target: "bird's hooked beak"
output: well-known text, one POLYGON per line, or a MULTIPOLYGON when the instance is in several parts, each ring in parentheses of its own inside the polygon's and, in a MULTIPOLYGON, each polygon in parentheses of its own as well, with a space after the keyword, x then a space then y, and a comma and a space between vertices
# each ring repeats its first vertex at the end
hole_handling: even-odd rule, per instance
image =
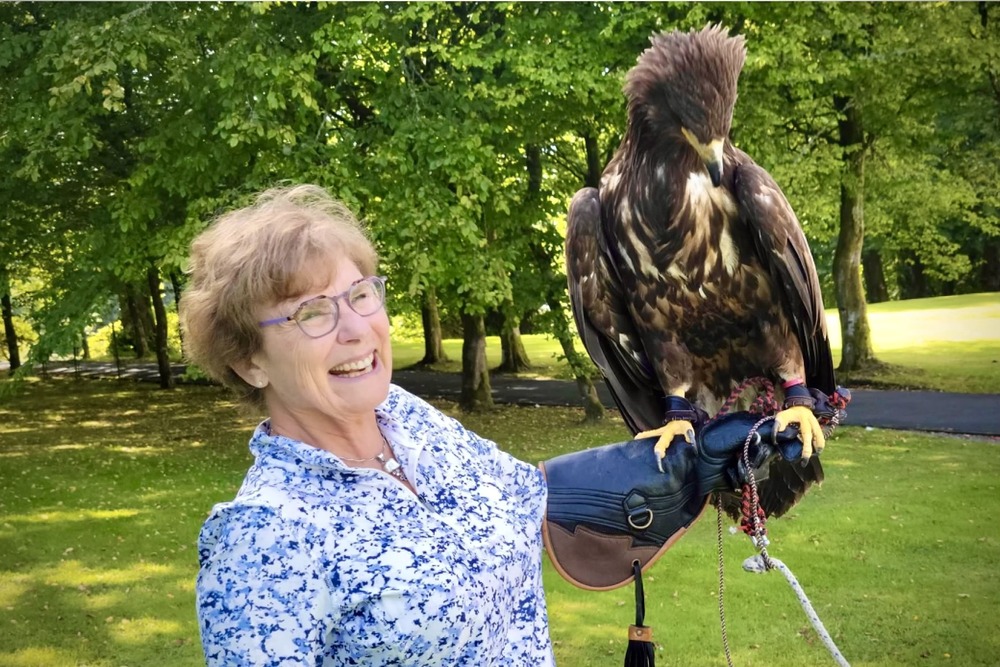
POLYGON ((724 139, 715 139, 706 144, 700 142, 694 134, 685 128, 680 129, 685 138, 695 150, 703 161, 708 172, 712 183, 715 188, 721 186, 724 166, 723 158, 724 144, 724 139))

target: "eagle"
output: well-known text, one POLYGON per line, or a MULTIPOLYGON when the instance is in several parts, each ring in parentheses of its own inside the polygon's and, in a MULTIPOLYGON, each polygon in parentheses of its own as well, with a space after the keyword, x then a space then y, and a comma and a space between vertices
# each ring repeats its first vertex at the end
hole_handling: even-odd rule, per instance
POLYGON ((626 76, 627 126, 623 140, 603 172, 598 188, 587 187, 577 191, 569 206, 565 251, 570 299, 577 328, 585 348, 602 373, 629 428, 637 437, 660 436, 654 448, 660 460, 676 437, 696 446, 695 427, 714 415, 745 379, 768 378, 783 406, 775 416, 778 432, 796 424, 802 445, 801 460, 781 470, 771 469, 771 482, 785 490, 765 511, 779 515, 824 473, 816 456, 825 446, 824 432, 812 410, 818 397, 834 396, 836 386, 819 281, 811 252, 795 214, 775 180, 729 139, 738 81, 746 56, 745 40, 714 24, 697 31, 656 34, 626 76))

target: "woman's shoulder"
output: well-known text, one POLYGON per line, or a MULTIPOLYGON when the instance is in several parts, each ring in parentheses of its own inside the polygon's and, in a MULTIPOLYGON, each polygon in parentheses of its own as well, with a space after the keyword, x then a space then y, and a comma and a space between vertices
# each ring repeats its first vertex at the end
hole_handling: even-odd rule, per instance
POLYGON ((404 421, 408 423, 428 423, 444 427, 464 429, 458 420, 444 412, 427 401, 396 385, 390 385, 390 390, 388 396, 379 409, 383 417, 404 421))
POLYGON ((243 536, 257 533, 264 528, 289 533, 301 530, 304 516, 298 501, 293 495, 273 487, 256 488, 253 493, 241 492, 231 501, 216 504, 212 509, 202 528, 199 542, 201 549, 210 548, 217 544, 241 540, 243 536))
POLYGON ((401 413, 407 413, 415 411, 422 412, 440 412, 425 400, 419 397, 405 389, 395 384, 390 384, 389 391, 386 399, 380 407, 380 411, 384 412, 391 415, 397 416, 401 413))

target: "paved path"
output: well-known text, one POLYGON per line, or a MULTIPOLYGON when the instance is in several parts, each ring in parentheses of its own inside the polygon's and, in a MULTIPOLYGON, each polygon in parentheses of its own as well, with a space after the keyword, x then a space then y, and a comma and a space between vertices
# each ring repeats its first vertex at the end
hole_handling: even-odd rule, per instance
MULTIPOLYGON (((923 391, 895 391, 852 389, 852 401, 849 407, 847 424, 873 427, 994 436, 1000 437, 1000 394, 965 394, 923 391)), ((490 380, 494 400, 499 403, 560 406, 580 406, 581 402, 574 381, 520 379, 495 374, 490 380)), ((460 376, 453 374, 407 370, 393 372, 393 381, 407 390, 424 397, 458 398, 461 388, 460 376)), ((158 377, 156 364, 129 365, 118 372, 113 362, 81 362, 77 365, 62 363, 46 365, 49 373, 68 374, 77 373, 84 377, 119 377, 145 381, 156 381, 158 377)), ((609 409, 615 406, 604 383, 598 383, 598 391, 602 401, 609 409)), ((184 365, 177 364, 172 366, 176 375, 183 373, 184 365)))

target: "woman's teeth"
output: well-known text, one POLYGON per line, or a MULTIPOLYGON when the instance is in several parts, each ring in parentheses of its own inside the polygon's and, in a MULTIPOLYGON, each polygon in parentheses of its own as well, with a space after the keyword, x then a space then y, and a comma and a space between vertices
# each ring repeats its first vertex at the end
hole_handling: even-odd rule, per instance
POLYGON ((371 370, 374 359, 374 354, 370 354, 366 358, 356 361, 340 365, 330 369, 329 373, 344 377, 352 377, 364 374, 371 370))

